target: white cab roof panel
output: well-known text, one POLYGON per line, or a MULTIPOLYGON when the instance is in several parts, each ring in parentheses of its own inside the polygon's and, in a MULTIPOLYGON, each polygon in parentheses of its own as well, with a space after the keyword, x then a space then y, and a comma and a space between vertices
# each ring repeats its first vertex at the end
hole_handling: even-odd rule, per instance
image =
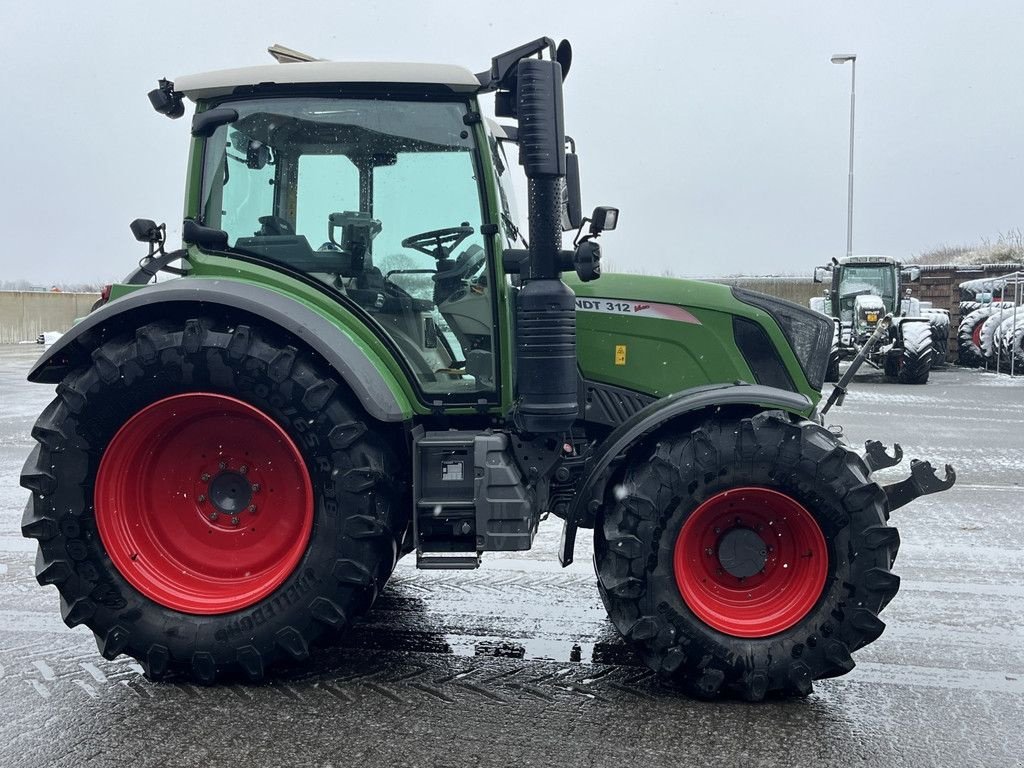
POLYGON ((221 70, 180 77, 174 80, 175 90, 185 94, 190 99, 195 100, 228 95, 237 87, 265 84, 376 83, 444 85, 457 92, 476 92, 481 85, 473 73, 462 67, 451 65, 383 62, 347 62, 313 61, 297 63, 275 64, 221 70))
POLYGON ((854 256, 843 257, 838 260, 840 264, 888 263, 894 264, 899 262, 896 258, 885 255, 858 255, 854 256))

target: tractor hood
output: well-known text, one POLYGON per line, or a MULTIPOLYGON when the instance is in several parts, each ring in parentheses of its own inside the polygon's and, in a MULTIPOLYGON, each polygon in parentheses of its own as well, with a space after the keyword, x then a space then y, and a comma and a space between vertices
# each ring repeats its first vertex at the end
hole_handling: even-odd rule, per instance
POLYGON ((806 394, 815 404, 820 397, 834 326, 828 318, 793 303, 713 282, 606 273, 598 281, 583 283, 566 274, 564 279, 576 293, 578 360, 584 378, 661 397, 687 388, 740 380, 806 394))

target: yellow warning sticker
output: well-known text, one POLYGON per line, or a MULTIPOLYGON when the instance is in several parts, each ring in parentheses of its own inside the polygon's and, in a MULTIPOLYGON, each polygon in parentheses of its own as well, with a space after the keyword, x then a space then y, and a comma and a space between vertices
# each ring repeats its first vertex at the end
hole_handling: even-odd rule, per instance
POLYGON ((626 365, 627 353, 627 349, 626 345, 616 345, 615 350, 615 366, 622 366, 626 365))

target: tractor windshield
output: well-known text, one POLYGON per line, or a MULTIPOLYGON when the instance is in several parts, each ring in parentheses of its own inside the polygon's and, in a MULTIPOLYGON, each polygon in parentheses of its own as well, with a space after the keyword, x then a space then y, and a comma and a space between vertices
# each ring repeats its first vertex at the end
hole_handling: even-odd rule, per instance
POLYGON ((838 288, 841 310, 852 312, 856 297, 860 295, 871 294, 882 298, 887 311, 892 311, 896 292, 894 267, 886 265, 869 266, 849 265, 843 265, 838 288))
POLYGON ((305 273, 334 287, 364 308, 391 337, 426 392, 437 394, 479 393, 494 390, 493 311, 487 240, 480 231, 485 219, 475 134, 464 119, 469 108, 465 102, 289 97, 226 102, 239 113, 238 119, 219 128, 205 144, 202 186, 202 224, 226 231, 231 248, 305 273))

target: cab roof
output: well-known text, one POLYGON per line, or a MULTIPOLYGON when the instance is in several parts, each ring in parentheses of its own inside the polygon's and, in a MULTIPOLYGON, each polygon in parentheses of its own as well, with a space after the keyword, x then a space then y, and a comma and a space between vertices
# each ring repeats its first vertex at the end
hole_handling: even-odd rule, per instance
POLYGON ((194 101, 228 95, 241 87, 265 85, 352 84, 379 83, 442 86, 459 93, 472 93, 481 89, 480 80, 469 70, 455 65, 415 63, 377 62, 338 62, 317 60, 274 64, 220 70, 179 77, 174 80, 174 88, 194 101))
POLYGON ((838 260, 840 265, 855 264, 897 264, 901 263, 896 258, 885 255, 859 255, 843 257, 838 260))

